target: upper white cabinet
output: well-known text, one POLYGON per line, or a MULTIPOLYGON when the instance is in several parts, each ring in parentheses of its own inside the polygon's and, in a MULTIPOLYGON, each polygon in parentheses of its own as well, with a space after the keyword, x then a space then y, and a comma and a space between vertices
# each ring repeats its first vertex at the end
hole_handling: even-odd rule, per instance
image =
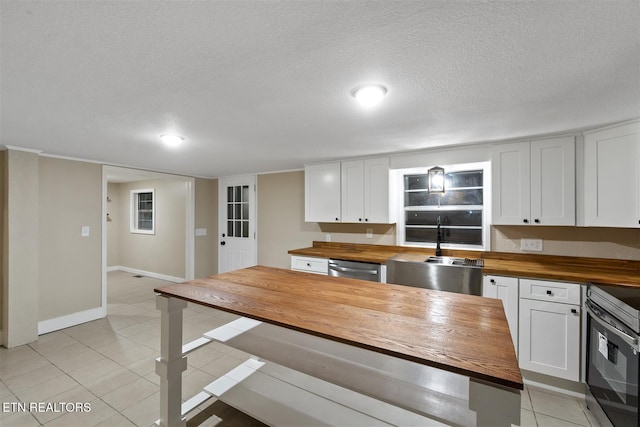
POLYGON ((310 222, 340 222, 341 212, 341 166, 339 162, 332 163, 308 165, 305 168, 305 221, 310 222))
POLYGON ((341 202, 342 222, 348 222, 357 223, 361 222, 378 223, 393 223, 389 195, 389 158, 377 158, 361 160, 347 161, 341 163, 342 177, 342 187, 341 202))
POLYGON ((370 159, 308 165, 305 168, 305 221, 310 222, 376 223, 394 223, 393 209, 390 203, 389 158, 375 158, 370 159))
POLYGON ((585 133, 585 226, 634 227, 640 227, 640 122, 635 122, 585 133))
POLYGON ((575 141, 572 136, 550 139, 492 145, 492 168, 493 190, 492 197, 493 225, 575 225, 575 141))

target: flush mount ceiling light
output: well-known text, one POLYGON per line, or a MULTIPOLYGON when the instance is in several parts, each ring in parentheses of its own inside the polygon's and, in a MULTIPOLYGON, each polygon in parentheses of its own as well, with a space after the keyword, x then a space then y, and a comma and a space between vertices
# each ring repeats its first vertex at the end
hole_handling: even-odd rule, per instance
POLYGON ((163 134, 161 135, 160 136, 161 140, 167 145, 172 147, 176 147, 180 145, 184 140, 184 138, 178 135, 168 134, 163 134))
POLYGON ((355 88, 352 92, 352 96, 357 100, 360 105, 366 108, 372 107, 378 104, 383 98, 386 94, 387 90, 384 86, 378 85, 364 85, 355 88))

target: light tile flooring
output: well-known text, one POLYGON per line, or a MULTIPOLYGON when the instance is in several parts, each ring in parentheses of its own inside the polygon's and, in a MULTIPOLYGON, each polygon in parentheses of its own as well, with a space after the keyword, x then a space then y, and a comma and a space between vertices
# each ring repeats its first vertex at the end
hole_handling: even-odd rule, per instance
MULTIPOLYGON (((4 427, 55 426, 102 426, 151 426, 159 416, 159 380, 154 371, 154 360, 159 354, 160 321, 152 289, 167 283, 153 278, 134 278, 130 273, 112 272, 108 274, 108 314, 106 318, 41 336, 36 343, 10 349, 0 348, 0 425, 4 427), (19 412, 10 407, 18 402, 54 403, 65 402, 90 403, 90 412, 43 411, 19 412)), ((522 395, 522 426, 598 426, 582 401, 527 386, 522 395)), ((188 355, 188 369, 183 375, 183 398, 188 398, 200 391, 202 387, 248 358, 248 354, 215 343, 188 355)), ((208 406, 199 408, 188 421, 188 425, 231 427, 264 425, 218 401, 208 406)), ((190 303, 184 311, 184 342, 200 337, 205 332, 231 320, 234 316, 190 303)))

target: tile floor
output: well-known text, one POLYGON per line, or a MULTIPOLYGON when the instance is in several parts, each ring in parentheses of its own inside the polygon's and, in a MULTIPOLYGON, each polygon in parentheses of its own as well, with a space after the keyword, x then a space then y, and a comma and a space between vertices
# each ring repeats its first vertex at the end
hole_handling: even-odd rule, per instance
MULTIPOLYGON (((108 316, 102 319, 41 336, 36 343, 9 349, 0 346, 0 425, 4 427, 55 426, 106 426, 110 427, 151 426, 159 416, 159 380, 154 371, 154 360, 159 354, 160 323, 152 289, 167 282, 149 278, 135 278, 131 274, 117 271, 108 273, 108 316), (6 407, 19 402, 69 402, 90 403, 91 412, 40 411, 22 412, 6 407)), ((528 387, 522 394, 522 426, 598 426, 581 400, 528 387)), ((247 358, 248 354, 215 343, 188 355, 188 369, 183 375, 183 398, 191 397, 212 381, 247 358)), ((217 401, 193 413, 187 425, 216 426, 220 427, 259 426, 264 425, 217 401)), ((232 320, 234 316, 190 303, 184 311, 184 342, 191 341, 207 331, 232 320)))

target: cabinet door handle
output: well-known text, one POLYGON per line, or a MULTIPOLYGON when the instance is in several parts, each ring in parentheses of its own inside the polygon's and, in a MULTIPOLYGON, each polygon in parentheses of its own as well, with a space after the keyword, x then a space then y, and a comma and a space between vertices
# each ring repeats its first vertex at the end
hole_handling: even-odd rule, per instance
POLYGON ((539 219, 535 219, 534 222, 539 224, 540 222, 540 220, 539 219))
POLYGON ((529 223, 529 220, 527 219, 523 219, 524 224, 525 223, 529 223))
POLYGON ((490 279, 490 283, 495 284, 495 279, 490 279))
POLYGON ((361 222, 362 220, 362 218, 360 218, 357 220, 361 222))
POLYGON ((550 290, 547 290, 546 293, 547 295, 552 296, 553 294, 554 293, 550 290))
POLYGON ((339 218, 337 217, 334 219, 337 221, 339 221, 339 218))
POLYGON ((572 307, 571 312, 572 314, 576 314, 578 313, 577 309, 573 308, 572 307))

